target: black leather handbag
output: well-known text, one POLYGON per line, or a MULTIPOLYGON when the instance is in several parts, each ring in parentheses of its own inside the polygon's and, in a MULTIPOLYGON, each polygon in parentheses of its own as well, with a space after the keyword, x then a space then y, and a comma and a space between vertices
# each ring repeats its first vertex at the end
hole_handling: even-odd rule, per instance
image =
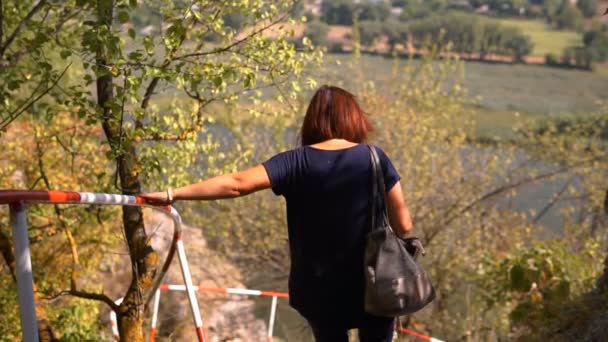
POLYGON ((424 252, 421 242, 417 238, 400 239, 390 226, 385 201, 385 189, 383 172, 375 147, 369 146, 371 155, 373 175, 372 184, 371 229, 366 238, 365 261, 365 311, 376 316, 393 317, 413 313, 423 308, 435 298, 435 291, 427 274, 415 260, 419 252, 424 252))

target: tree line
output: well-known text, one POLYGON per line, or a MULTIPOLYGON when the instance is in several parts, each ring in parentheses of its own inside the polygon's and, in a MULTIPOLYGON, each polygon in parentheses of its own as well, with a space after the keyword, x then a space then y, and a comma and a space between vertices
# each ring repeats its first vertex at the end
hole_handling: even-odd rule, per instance
MULTIPOLYGON (((590 18, 598 12, 598 3, 594 0, 580 0, 575 4, 565 0, 477 0, 463 1, 431 0, 369 1, 338 0, 322 2, 318 17, 308 13, 309 21, 305 34, 316 45, 328 47, 330 52, 339 52, 343 50, 342 42, 331 42, 326 38, 331 25, 353 26, 355 22, 361 46, 368 51, 377 52, 378 43, 386 42, 389 54, 397 51, 398 47, 419 49, 430 43, 443 50, 447 49, 469 59, 488 60, 495 56, 506 56, 516 63, 524 62, 526 57, 532 53, 534 44, 532 40, 522 29, 501 24, 491 16, 514 16, 530 18, 544 18, 548 26, 554 29, 583 30, 584 18, 590 18), (487 15, 472 14, 463 9, 485 9, 487 15)), ((595 63, 608 61, 608 26, 599 22, 593 22, 592 27, 585 32, 579 44, 567 48, 559 55, 554 53, 544 56, 546 65, 591 70, 595 63)))
MULTIPOLYGON (((470 58, 485 60, 491 55, 502 55, 511 56, 514 62, 523 62, 525 57, 531 53, 534 46, 531 38, 518 28, 508 27, 476 15, 456 12, 450 12, 445 16, 432 16, 427 18, 414 20, 406 24, 395 20, 388 20, 383 22, 371 20, 362 20, 357 25, 361 46, 370 51, 375 51, 377 45, 384 37, 391 53, 396 51, 400 47, 406 51, 408 46, 419 50, 431 43, 439 49, 462 54, 468 54, 470 58)), ((319 21, 314 21, 308 24, 305 34, 314 44, 330 47, 335 51, 339 48, 327 41, 328 25, 319 21)))

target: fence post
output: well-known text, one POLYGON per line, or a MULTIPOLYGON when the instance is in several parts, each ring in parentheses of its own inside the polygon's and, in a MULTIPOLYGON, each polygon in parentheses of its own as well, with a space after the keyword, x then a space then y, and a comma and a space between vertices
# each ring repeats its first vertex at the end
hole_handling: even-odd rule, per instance
POLYGON ((277 303, 277 296, 273 296, 272 299, 271 309, 269 321, 267 337, 267 341, 270 342, 273 340, 273 334, 275 319, 277 303))
POLYGON ((13 241, 16 260, 16 274, 18 290, 18 297, 20 309, 20 318, 23 337, 23 341, 28 342, 39 342, 33 285, 33 278, 29 242, 26 211, 24 202, 14 202, 9 205, 10 215, 10 222, 12 229, 13 241))

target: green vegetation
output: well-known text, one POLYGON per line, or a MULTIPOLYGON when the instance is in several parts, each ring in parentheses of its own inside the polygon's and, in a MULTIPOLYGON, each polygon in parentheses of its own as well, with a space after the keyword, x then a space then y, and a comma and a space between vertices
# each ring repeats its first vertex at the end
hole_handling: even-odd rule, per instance
MULTIPOLYGON (((228 106, 243 98, 258 103, 263 94, 253 91, 259 88, 280 87, 275 103, 293 101, 306 86, 312 86, 315 82, 299 76, 304 67, 319 57, 306 40, 299 54, 289 40, 292 34, 282 27, 271 40, 262 33, 284 23, 297 23, 288 19, 294 2, 236 1, 203 4, 166 0, 141 5, 144 13, 139 12, 141 2, 116 0, 54 2, 27 0, 13 6, 0 6, 0 132, 4 148, 0 150, 0 188, 52 189, 61 188, 129 194, 139 193, 147 183, 162 188, 172 183, 198 180, 198 173, 192 174, 192 165, 201 165, 200 157, 214 159, 218 149, 214 141, 196 143, 195 139, 209 121, 208 105, 216 101, 228 106), (173 103, 171 115, 160 113, 154 101, 159 93, 177 90, 190 100, 173 103), (138 34, 133 26, 160 21, 151 32, 138 34), (179 165, 168 177, 165 173, 166 165, 179 165), (145 13, 156 13, 147 19, 145 13), (139 18, 131 22, 131 15, 139 18)), ((45 227, 31 233, 39 240, 34 257, 36 285, 41 297, 70 296, 98 300, 117 312, 119 332, 123 341, 143 341, 146 298, 151 297, 160 256, 151 245, 140 208, 124 207, 121 224, 117 210, 77 208, 68 211, 58 207, 47 206, 36 213, 32 212, 32 225, 45 227), (94 275, 89 274, 104 256, 101 252, 107 243, 115 245, 122 241, 129 259, 132 281, 123 294, 124 299, 120 306, 97 289, 94 275)), ((50 304, 40 298, 37 302, 41 332, 61 329, 58 335, 72 335, 75 339, 98 338, 80 334, 97 330, 94 326, 74 332, 52 320, 50 304)), ((1 274, 3 284, 13 282, 14 266, 8 218, 4 212, 0 217, 1 252, 9 268, 1 274)), ((16 306, 2 308, 0 327, 5 327, 17 313, 16 306)), ((83 312, 81 308, 62 311, 60 321, 69 322, 68 315, 83 312)), ((269 109, 257 105, 248 112, 255 117, 269 109)), ((277 104, 273 109, 276 116, 281 112, 277 104)))
POLYGON ((581 34, 573 31, 558 31, 553 29, 544 22, 540 20, 520 19, 510 19, 502 18, 497 20, 501 25, 518 28, 530 37, 534 46, 532 55, 540 56, 544 56, 549 53, 560 55, 565 48, 573 46, 582 46, 581 34))
MULTIPOLYGON (((597 51, 606 49, 603 39, 597 40, 594 47, 583 46, 582 33, 587 30, 607 35, 605 26, 595 20, 598 4, 596 0, 585 0, 574 3, 564 0, 475 0, 454 2, 445 0, 414 0, 392 1, 365 1, 342 0, 335 2, 324 2, 320 9, 320 20, 333 24, 352 26, 356 15, 361 23, 357 28, 363 48, 369 51, 394 53, 400 49, 408 50, 411 42, 418 47, 427 44, 425 38, 432 40, 441 49, 450 44, 452 53, 458 53, 462 58, 499 61, 520 63, 545 64, 551 66, 591 70, 604 60, 597 51), (383 38, 387 39, 388 49, 384 49, 383 38), (398 15, 390 15, 390 6, 398 15), (402 21, 404 25, 395 25, 397 20, 402 21)), ((340 51, 335 42, 330 51, 340 51)))
MULTIPOLYGON (((462 85, 467 91, 467 103, 477 104, 489 114, 493 112, 518 112, 523 115, 533 112, 538 117, 568 113, 572 115, 587 113, 597 110, 605 100, 605 91, 608 87, 608 78, 602 75, 575 70, 556 69, 540 66, 497 64, 490 64, 475 62, 463 62, 463 76, 462 85)), ((383 84, 392 73, 396 64, 403 65, 409 62, 405 59, 395 59, 376 56, 361 56, 361 71, 366 78, 383 84)), ((351 55, 327 55, 328 67, 326 71, 319 70, 314 76, 321 80, 348 82, 349 74, 344 70, 350 61, 351 55)), ((417 65, 421 61, 415 60, 410 62, 417 65)))
MULTIPOLYGON (((422 261, 433 277, 439 296, 431 306, 406 320, 418 330, 451 340, 572 340, 572 335, 591 340, 605 338, 608 283, 606 213, 607 145, 608 109, 605 100, 608 78, 594 73, 536 66, 464 62, 441 55, 440 41, 418 46, 430 52, 416 60, 357 55, 356 45, 363 41, 373 45, 378 20, 364 20, 353 35, 355 54, 324 56, 308 42, 323 42, 325 24, 311 24, 297 51, 290 35, 288 13, 300 12, 279 0, 269 7, 267 1, 211 2, 208 7, 191 7, 180 1, 164 1, 157 8, 134 1, 72 1, 48 3, 28 0, 2 12, 3 30, 14 33, 14 40, 0 40, 0 188, 51 189, 133 193, 177 186, 255 165, 275 154, 295 146, 295 138, 310 91, 323 81, 344 86, 356 94, 375 127, 371 142, 383 147, 401 174, 403 190, 415 221, 415 234, 424 240, 429 254, 422 261), (162 19, 162 34, 140 35, 129 24, 142 26, 162 19), (560 208, 561 224, 547 227, 540 223, 551 209, 560 208), (515 207, 534 192, 544 194, 537 206, 515 207), (271 37, 258 32, 273 28, 278 32, 271 37), (149 21, 140 11, 159 14, 149 21), (67 20, 84 16, 92 21, 67 20)), ((148 297, 159 258, 151 243, 140 211, 124 208, 30 206, 29 212, 39 320, 63 340, 100 340, 99 306, 107 304, 117 311, 122 341, 142 341, 147 312, 142 300, 148 297), (99 264, 116 252, 127 254, 133 281, 119 307, 101 293, 99 264), (105 304, 75 299, 86 293, 105 297, 105 304)), ((253 278, 274 279, 267 289, 286 288, 289 263, 284 204, 268 191, 230 201, 176 204, 188 225, 203 227, 209 248, 215 249, 253 278)), ((19 339, 19 329, 10 233, 6 211, 0 214, 1 284, 13 284, 0 288, 0 340, 19 339)), ((599 32, 586 34, 585 47, 604 58, 603 37, 599 32)), ((401 25, 381 28, 395 47, 408 38, 401 25)), ((180 324, 161 328, 169 339, 180 324)), ((281 332, 285 340, 295 340, 295 332, 281 332)), ((384 11, 370 11, 369 18, 382 18, 384 11)), ((466 52, 478 47, 462 44, 456 48, 466 52)), ((334 11, 330 20, 344 20, 334 11)), ((473 41, 469 31, 458 32, 473 41)))
POLYGON ((523 62, 524 57, 531 53, 534 44, 522 29, 501 26, 478 16, 454 12, 446 15, 431 17, 414 21, 408 26, 408 30, 411 34, 415 45, 419 48, 430 42, 441 51, 453 52, 461 54, 477 54, 479 60, 484 60, 490 55, 509 56, 513 62, 519 63, 523 62))

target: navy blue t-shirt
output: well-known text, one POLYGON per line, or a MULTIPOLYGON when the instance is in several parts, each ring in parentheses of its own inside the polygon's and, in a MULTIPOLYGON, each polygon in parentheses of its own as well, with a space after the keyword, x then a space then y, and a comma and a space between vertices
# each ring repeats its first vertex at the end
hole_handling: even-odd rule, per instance
MULTIPOLYGON (((318 319, 342 317, 348 326, 363 314, 364 273, 363 260, 366 233, 369 233, 372 184, 372 173, 370 151, 367 145, 361 144, 349 148, 334 150, 321 150, 308 145, 278 154, 263 163, 275 194, 285 196, 286 202, 291 264, 289 282, 290 304, 307 319, 318 319)), ((384 174, 386 191, 390 190, 400 178, 389 158, 380 148, 376 147, 384 174)))

